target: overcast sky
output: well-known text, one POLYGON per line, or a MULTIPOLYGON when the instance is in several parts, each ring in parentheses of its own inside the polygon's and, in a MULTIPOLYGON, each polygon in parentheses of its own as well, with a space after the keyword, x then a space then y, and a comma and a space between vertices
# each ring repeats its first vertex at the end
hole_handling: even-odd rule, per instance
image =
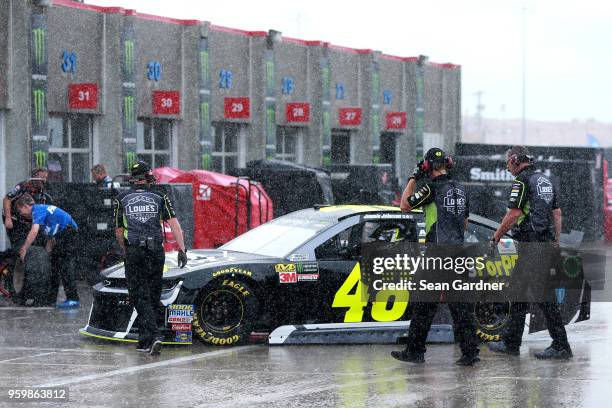
POLYGON ((402 56, 427 55, 434 62, 451 62, 462 66, 462 109, 464 114, 474 114, 476 109, 476 91, 483 91, 484 116, 494 118, 521 118, 522 56, 521 24, 524 5, 526 28, 526 110, 528 119, 561 121, 593 118, 600 121, 612 122, 612 3, 599 0, 529 0, 477 0, 379 1, 313 0, 306 1, 284 0, 257 1, 249 0, 214 1, 186 0, 85 0, 86 3, 135 9, 141 12, 178 18, 207 20, 215 24, 250 30, 277 29, 287 36, 313 40, 321 40, 344 46, 375 49, 384 53, 402 56))

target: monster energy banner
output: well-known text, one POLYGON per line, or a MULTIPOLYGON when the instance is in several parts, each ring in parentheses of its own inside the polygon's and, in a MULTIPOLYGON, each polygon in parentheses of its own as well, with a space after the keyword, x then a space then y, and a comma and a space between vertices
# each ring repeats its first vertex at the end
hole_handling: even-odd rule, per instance
POLYGON ((379 101, 380 83, 379 65, 376 60, 372 59, 371 62, 371 110, 370 115, 371 139, 373 156, 372 160, 377 165, 380 161, 380 107, 379 101))
POLYGON ((328 55, 323 55, 320 60, 322 94, 321 103, 321 128, 322 162, 323 166, 331 166, 331 117, 330 94, 330 67, 328 55))
POLYGON ((418 60, 420 62, 416 64, 415 75, 416 84, 415 113, 415 128, 416 150, 417 162, 423 158, 423 145, 424 123, 424 65, 425 61, 418 60))
POLYGON ((199 45, 199 117, 200 120, 199 133, 201 162, 200 165, 202 170, 211 170, 212 164, 211 148, 212 143, 211 132, 210 111, 211 89, 210 66, 209 53, 208 38, 200 38, 199 45))
POLYGON ((274 52, 270 49, 266 49, 264 54, 265 68, 265 87, 266 91, 265 104, 265 119, 266 123, 265 127, 266 135, 266 159, 270 160, 275 158, 276 152, 276 108, 275 87, 275 83, 274 79, 275 75, 274 52))
POLYGON ((37 167, 47 165, 48 145, 48 117, 46 100, 47 92, 47 79, 48 65, 46 15, 42 9, 34 8, 31 17, 31 78, 31 118, 32 140, 32 166, 37 167))
POLYGON ((127 16, 124 18, 123 31, 121 37, 122 53, 121 60, 122 72, 122 111, 123 149, 125 156, 125 162, 126 170, 130 168, 136 161, 136 110, 135 97, 136 93, 135 86, 135 37, 134 22, 132 17, 127 16))

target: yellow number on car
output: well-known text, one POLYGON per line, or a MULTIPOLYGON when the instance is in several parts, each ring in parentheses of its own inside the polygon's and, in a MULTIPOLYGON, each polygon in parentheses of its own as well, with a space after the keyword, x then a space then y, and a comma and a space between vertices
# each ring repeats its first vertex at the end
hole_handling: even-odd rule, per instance
POLYGON ((367 290, 364 291, 365 287, 360 280, 360 264, 357 263, 345 281, 338 290, 335 295, 332 305, 333 308, 349 308, 345 315, 344 322, 361 322, 363 319, 364 308, 367 304, 367 290))
POLYGON ((377 293, 375 300, 372 305, 371 316, 376 321, 381 321, 383 322, 399 320, 403 315, 408 305, 409 292, 405 290, 382 290, 377 293), (388 304, 391 297, 393 297, 391 305, 391 309, 387 309, 388 304))

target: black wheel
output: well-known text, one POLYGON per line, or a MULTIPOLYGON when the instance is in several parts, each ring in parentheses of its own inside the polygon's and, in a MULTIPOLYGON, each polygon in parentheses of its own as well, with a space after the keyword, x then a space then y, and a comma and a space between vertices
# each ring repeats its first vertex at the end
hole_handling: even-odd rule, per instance
POLYGON ((501 341, 501 333, 509 319, 509 315, 510 303, 506 302, 507 303, 476 303, 475 308, 475 316, 477 323, 477 336, 483 341, 501 341))
POLYGON ((251 287, 248 283, 230 278, 226 278, 215 281, 207 286, 196 302, 193 323, 193 329, 197 337, 203 342, 210 345, 229 346, 243 343, 247 341, 256 320, 259 306, 256 296, 251 287))

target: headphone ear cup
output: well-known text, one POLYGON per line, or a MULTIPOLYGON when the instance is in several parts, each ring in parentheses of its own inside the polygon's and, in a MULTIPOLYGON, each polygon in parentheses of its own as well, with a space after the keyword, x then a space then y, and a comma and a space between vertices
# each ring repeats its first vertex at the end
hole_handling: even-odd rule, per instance
POLYGON ((446 165, 447 169, 452 169, 454 166, 454 162, 451 156, 447 156, 446 159, 446 165))
POLYGON ((430 161, 428 160, 424 160, 423 163, 422 167, 423 171, 428 172, 429 172, 431 168, 430 161))

